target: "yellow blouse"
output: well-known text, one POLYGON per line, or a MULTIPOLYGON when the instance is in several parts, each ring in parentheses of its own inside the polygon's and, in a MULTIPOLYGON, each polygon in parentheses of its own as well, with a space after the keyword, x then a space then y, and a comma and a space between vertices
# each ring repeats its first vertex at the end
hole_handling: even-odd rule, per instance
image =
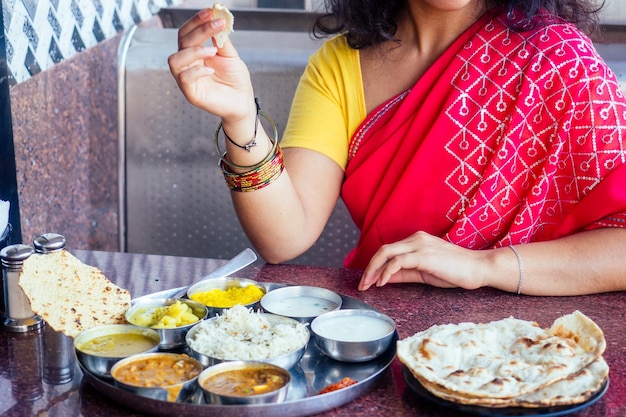
POLYGON ((328 40, 311 57, 298 85, 291 108, 290 114, 280 147, 298 147, 310 149, 321 153, 332 159, 344 169, 347 165, 348 149, 350 138, 366 115, 358 51, 349 47, 344 36, 339 35, 328 40))

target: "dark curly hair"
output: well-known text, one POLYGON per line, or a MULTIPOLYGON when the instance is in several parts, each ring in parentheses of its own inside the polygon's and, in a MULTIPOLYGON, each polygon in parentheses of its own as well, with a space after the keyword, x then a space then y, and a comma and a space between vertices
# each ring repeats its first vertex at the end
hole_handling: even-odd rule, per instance
MULTIPOLYGON (((405 9, 407 0, 325 0, 326 12, 318 17, 313 28, 313 35, 318 38, 339 33, 346 33, 348 43, 352 48, 359 49, 392 40, 397 30, 396 17, 405 9)), ((604 4, 603 0, 599 5, 596 0, 485 0, 488 10, 500 8, 507 12, 515 9, 521 11, 529 22, 540 10, 545 10, 554 15, 574 24, 583 32, 590 34, 596 30, 598 23, 598 18, 597 14, 604 4)))

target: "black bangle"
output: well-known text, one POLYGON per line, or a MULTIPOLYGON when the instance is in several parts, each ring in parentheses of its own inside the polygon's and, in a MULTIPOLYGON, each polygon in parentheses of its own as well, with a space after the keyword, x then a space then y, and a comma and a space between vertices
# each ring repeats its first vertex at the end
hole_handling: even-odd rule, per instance
POLYGON ((229 142, 236 146, 249 152, 250 152, 252 148, 257 146, 256 138, 259 120, 260 104, 259 106, 258 98, 255 98, 256 112, 256 118, 255 122, 254 135, 252 140, 248 143, 242 146, 238 144, 229 137, 226 133, 221 123, 218 129, 222 128, 224 135, 229 142))

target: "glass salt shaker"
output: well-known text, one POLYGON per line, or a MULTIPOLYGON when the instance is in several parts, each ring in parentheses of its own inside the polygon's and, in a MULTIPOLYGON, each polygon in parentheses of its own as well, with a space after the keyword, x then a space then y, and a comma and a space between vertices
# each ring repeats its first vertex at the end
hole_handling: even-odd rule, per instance
MULTIPOLYGON (((44 333, 44 365, 43 374, 45 382, 52 385, 60 385, 69 382, 73 379, 76 360, 72 339, 63 333, 46 326, 44 333)), ((64 236, 54 233, 46 233, 35 237, 33 242, 35 250, 38 254, 48 254, 65 249, 66 241, 64 236)))
MULTIPOLYGON (((6 337, 7 351, 7 357, 9 366, 8 371, 13 397, 16 401, 24 405, 31 404, 38 399, 42 397, 44 391, 42 382, 43 368, 43 361, 42 350, 43 346, 42 334, 48 326, 44 326, 43 328, 28 332, 20 333, 8 333, 6 337)), ((30 415, 37 415, 32 409, 30 415)))
POLYGON ((33 247, 23 244, 14 244, 6 247, 0 250, 0 256, 3 269, 4 299, 5 311, 3 320, 3 324, 6 330, 14 332, 24 332, 39 329, 45 324, 42 318, 33 312, 28 298, 19 285, 19 275, 22 269, 23 262, 33 254, 33 247))

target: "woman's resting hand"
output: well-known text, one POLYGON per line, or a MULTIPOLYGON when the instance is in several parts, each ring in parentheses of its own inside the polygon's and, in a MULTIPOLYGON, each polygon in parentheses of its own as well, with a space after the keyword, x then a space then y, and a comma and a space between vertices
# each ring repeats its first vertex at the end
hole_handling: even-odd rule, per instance
POLYGON ((552 240, 516 245, 516 249, 523 260, 523 272, 514 252, 507 246, 494 249, 472 250, 458 246, 424 232, 418 232, 403 240, 382 246, 373 256, 359 283, 359 290, 366 290, 374 285, 382 286, 388 283, 399 283, 406 282, 423 283, 439 287, 472 289, 490 287, 510 292, 517 292, 520 284, 522 293, 529 295, 567 296, 626 290, 626 228, 600 228, 581 232, 552 240))
POLYGON ((409 282, 422 283, 444 288, 461 287, 467 289, 474 289, 484 286, 479 270, 486 253, 482 251, 475 251, 466 249, 424 232, 420 231, 405 239, 391 244, 383 245, 372 258, 364 273, 359 285, 359 290, 366 290, 373 285, 383 286, 389 283, 398 283, 409 282))

